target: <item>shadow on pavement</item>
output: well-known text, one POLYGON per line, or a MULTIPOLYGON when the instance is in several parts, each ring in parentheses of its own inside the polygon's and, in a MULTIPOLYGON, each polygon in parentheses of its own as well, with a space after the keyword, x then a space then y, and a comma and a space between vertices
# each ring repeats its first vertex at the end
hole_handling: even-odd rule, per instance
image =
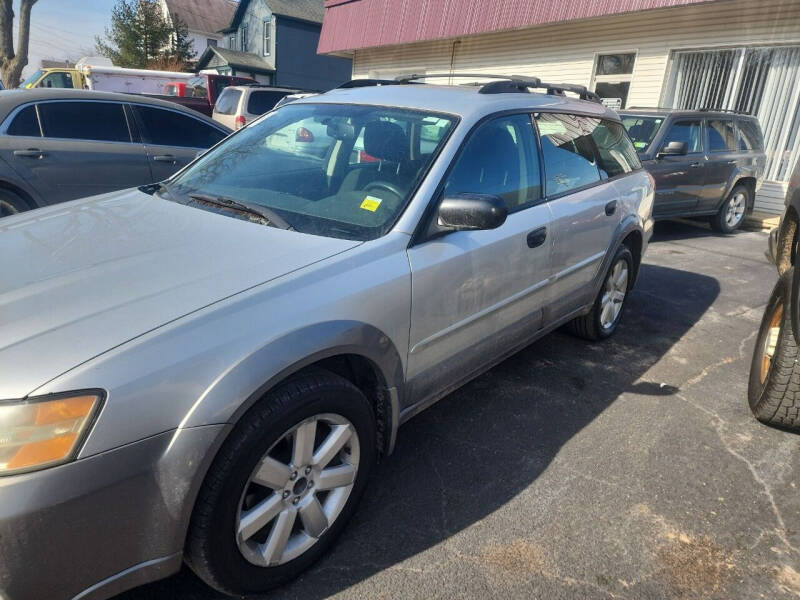
MULTIPOLYGON (((635 290, 630 296, 623 322, 614 338, 594 345, 559 332, 543 338, 449 396, 401 428, 395 453, 376 468, 358 511, 333 550, 298 580, 263 597, 323 599, 437 544, 499 509, 535 481, 565 444, 625 392, 663 396, 677 392, 675 388, 639 379, 686 333, 716 299, 720 290, 716 279, 694 273, 644 264, 635 290)), ((116 600, 195 599, 222 598, 185 569, 180 574, 121 595, 116 600)), ((679 223, 682 231, 691 227, 679 223)))

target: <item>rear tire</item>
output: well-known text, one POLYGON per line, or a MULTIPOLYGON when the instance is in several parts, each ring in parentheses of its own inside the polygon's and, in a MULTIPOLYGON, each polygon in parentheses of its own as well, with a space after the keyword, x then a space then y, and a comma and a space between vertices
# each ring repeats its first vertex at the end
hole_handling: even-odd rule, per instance
POLYGON ((224 593, 238 596, 267 591, 296 577, 323 555, 339 535, 355 510, 376 457, 375 417, 367 398, 351 382, 329 372, 320 370, 285 382, 270 392, 243 416, 220 450, 206 476, 192 515, 185 555, 187 564, 206 583, 224 593))
POLYGON ((783 429, 800 431, 800 367, 797 362, 799 354, 792 330, 789 303, 791 294, 790 289, 794 268, 787 271, 781 276, 773 289, 760 325, 751 364, 748 392, 748 403, 756 418, 763 423, 783 429))
POLYGON ((750 189, 747 186, 739 184, 734 187, 720 208, 717 214, 710 219, 711 227, 718 232, 728 234, 733 233, 743 223, 747 209, 751 205, 752 201, 750 189))
POLYGON ((633 281, 634 265, 633 257, 628 247, 623 244, 618 249, 605 275, 603 284, 596 298, 591 311, 587 314, 576 318, 567 324, 568 331, 579 337, 592 341, 608 338, 614 333, 622 317, 624 310, 624 304, 633 281))
POLYGON ((0 218, 29 210, 31 207, 20 195, 8 189, 0 188, 0 218))

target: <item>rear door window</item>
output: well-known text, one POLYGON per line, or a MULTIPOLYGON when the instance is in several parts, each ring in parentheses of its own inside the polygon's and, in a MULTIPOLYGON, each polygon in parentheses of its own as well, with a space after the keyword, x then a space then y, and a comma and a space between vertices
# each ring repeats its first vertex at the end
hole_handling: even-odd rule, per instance
POLYGON ((34 105, 30 105, 19 112, 14 118, 7 131, 8 135, 20 136, 41 137, 41 132, 39 126, 38 116, 34 105))
POLYGON ((589 128, 591 136, 598 150, 598 161, 602 178, 609 178, 630 172, 641 167, 636 151, 623 126, 618 123, 599 119, 587 118, 586 123, 589 128))
POLYGON ((591 130, 588 118, 574 115, 545 113, 541 113, 536 116, 536 121, 539 132, 544 160, 544 168, 546 179, 546 195, 550 197, 592 184, 600 180, 600 175, 594 154, 593 144, 587 131, 591 130))
POLYGON ((224 133, 216 128, 198 119, 170 110, 146 106, 136 105, 135 109, 139 117, 143 129, 142 135, 147 143, 157 145, 196 148, 201 149, 209 148, 225 137, 224 133))
POLYGON ((661 143, 662 148, 666 147, 669 143, 677 141, 686 143, 688 153, 695 153, 702 152, 702 124, 701 120, 681 120, 673 123, 667 133, 664 139, 661 143))
POLYGON ((280 99, 286 95, 286 92, 264 91, 252 91, 248 99, 247 112, 251 114, 261 115, 271 110, 280 99))
POLYGON ((707 121, 707 128, 709 143, 709 151, 714 152, 721 152, 735 149, 735 128, 733 120, 721 119, 715 119, 707 121))
POLYGON ((215 105, 214 110, 219 114, 228 115, 232 115, 236 113, 238 107, 242 92, 238 90, 227 88, 219 96, 215 105))
POLYGON ((48 138, 56 138, 116 142, 130 142, 131 138, 126 119, 123 104, 115 102, 69 101, 43 102, 38 105, 43 135, 48 138))

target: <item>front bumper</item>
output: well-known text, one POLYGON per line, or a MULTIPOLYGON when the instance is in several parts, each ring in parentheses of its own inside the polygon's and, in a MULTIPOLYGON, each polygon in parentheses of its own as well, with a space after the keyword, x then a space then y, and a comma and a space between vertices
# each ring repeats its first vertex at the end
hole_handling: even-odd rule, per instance
POLYGON ((0 600, 91 598, 106 598, 139 584, 169 575, 180 568, 183 544, 194 498, 224 425, 168 432, 104 453, 61 466, 37 472, 0 478, 0 600))
POLYGON ((768 241, 768 248, 765 254, 768 260, 773 264, 777 266, 778 260, 778 242, 779 228, 774 228, 769 232, 768 241))

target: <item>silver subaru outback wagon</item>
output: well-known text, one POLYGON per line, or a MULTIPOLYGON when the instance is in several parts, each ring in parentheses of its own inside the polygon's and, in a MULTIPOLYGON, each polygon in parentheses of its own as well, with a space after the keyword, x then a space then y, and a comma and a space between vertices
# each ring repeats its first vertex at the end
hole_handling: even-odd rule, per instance
POLYGON ((353 513, 376 459, 393 451, 398 426, 458 386, 562 324, 591 341, 610 336, 617 327, 652 231, 653 186, 617 116, 578 86, 553 86, 532 79, 495 80, 483 86, 364 82, 282 106, 222 142, 165 182, 39 209, 0 220, 0 255, 4 256, 0 284, 0 598, 104 598, 177 571, 184 561, 208 584, 231 595, 262 591, 295 577, 327 550, 353 513), (326 143, 323 152, 305 151, 309 132, 326 143))

